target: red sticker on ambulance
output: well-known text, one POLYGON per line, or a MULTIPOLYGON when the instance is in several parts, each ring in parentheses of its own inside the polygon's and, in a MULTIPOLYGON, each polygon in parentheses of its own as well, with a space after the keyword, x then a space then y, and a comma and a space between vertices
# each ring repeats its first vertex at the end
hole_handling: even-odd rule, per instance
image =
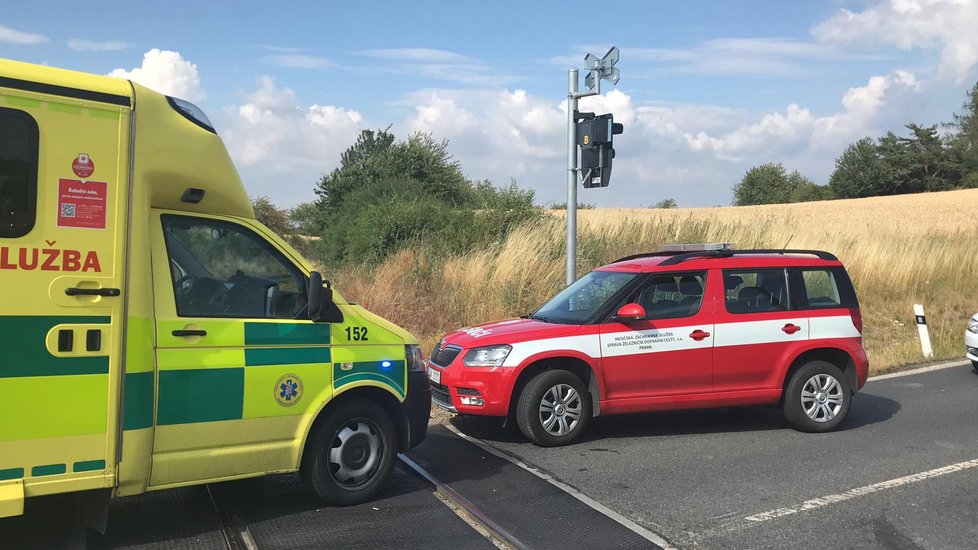
POLYGON ((84 228, 105 229, 106 223, 107 183, 75 180, 69 179, 59 179, 58 226, 84 228))
POLYGON ((79 153, 72 163, 72 170, 74 174, 80 178, 88 178, 94 173, 95 167, 94 162, 87 153, 79 153))

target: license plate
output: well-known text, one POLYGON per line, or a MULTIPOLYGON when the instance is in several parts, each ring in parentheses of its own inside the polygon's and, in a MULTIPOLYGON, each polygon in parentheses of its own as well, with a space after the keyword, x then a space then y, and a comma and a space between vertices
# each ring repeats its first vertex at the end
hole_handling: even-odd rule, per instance
POLYGON ((429 379, 434 382, 440 384, 441 372, 429 367, 428 366, 428 371, 429 379))

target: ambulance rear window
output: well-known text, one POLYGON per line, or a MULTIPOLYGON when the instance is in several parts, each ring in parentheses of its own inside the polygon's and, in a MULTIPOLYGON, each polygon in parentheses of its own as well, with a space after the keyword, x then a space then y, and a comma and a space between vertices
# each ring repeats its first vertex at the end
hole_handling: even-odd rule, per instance
POLYGON ((21 237, 31 231, 35 223, 38 161, 38 126, 32 117, 23 111, 0 108, 0 237, 7 238, 21 237))

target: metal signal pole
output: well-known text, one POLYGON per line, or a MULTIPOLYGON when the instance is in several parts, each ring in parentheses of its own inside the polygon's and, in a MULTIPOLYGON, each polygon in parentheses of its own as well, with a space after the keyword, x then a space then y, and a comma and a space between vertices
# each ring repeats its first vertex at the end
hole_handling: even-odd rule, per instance
POLYGON ((578 108, 578 97, 579 77, 578 68, 568 70, 567 135, 567 209, 566 232, 566 284, 570 286, 576 279, 576 243, 577 237, 576 230, 577 198, 577 172, 576 115, 578 108))
POLYGON ((589 72, 585 80, 587 89, 583 92, 579 92, 579 71, 576 67, 568 70, 567 134, 568 158, 567 187, 566 282, 569 286, 576 280, 577 208, 578 161, 577 150, 577 134, 578 100, 583 97, 600 94, 600 81, 605 80, 617 85, 619 78, 619 70, 613 66, 619 61, 619 52, 617 47, 612 47, 601 59, 589 53, 584 59, 589 72))

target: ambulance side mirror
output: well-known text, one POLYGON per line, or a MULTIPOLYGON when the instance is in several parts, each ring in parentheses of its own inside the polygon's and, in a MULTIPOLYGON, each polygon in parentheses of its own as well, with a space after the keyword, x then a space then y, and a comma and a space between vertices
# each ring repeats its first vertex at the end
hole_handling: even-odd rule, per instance
POLYGON ((307 295, 308 299, 308 308, 309 318, 315 322, 343 322, 343 313, 333 301, 331 288, 328 284, 324 286, 324 282, 321 274, 316 271, 311 271, 309 278, 309 283, 307 295))
POLYGON ((630 321, 640 321, 646 319, 647 315, 646 310, 640 304, 634 303, 628 303, 619 309, 616 314, 616 320, 623 322, 630 321))

